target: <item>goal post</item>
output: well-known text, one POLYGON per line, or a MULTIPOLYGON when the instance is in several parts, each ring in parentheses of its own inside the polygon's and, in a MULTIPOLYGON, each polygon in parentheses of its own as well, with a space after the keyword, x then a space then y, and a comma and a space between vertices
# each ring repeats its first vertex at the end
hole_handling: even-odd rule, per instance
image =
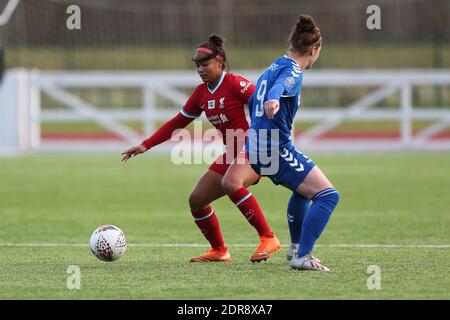
POLYGON ((31 73, 24 69, 14 69, 8 71, 4 76, 0 86, 0 153, 18 153, 32 150, 39 145, 40 134, 38 115, 39 103, 36 103, 40 100, 36 95, 40 94, 35 90, 31 90, 31 73))

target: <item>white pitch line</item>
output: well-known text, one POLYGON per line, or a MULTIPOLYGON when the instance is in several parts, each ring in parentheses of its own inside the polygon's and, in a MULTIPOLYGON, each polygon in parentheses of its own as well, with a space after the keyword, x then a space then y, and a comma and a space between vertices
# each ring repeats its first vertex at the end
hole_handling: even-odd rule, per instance
MULTIPOLYGON (((317 244, 316 247, 329 248, 427 248, 434 249, 432 248, 440 249, 438 248, 446 249, 450 248, 450 244, 317 244)), ((89 247, 89 244, 72 243, 0 243, 0 247, 89 247)), ((127 245, 130 247, 188 247, 211 247, 207 244, 185 244, 181 243, 167 244, 145 243, 132 243, 127 245)), ((258 244, 230 244, 229 247, 254 247, 258 244)), ((288 245, 282 245, 282 247, 288 247, 288 245)))
POLYGON ((404 244, 326 244, 322 245, 318 244, 317 247, 325 247, 334 248, 332 247, 341 248, 450 248, 449 244, 411 244, 412 245, 404 244))

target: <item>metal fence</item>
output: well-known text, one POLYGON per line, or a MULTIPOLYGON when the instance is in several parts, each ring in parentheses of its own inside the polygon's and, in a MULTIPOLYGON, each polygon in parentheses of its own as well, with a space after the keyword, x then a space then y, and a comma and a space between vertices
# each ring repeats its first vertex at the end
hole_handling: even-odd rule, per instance
MULTIPOLYGON (((159 106, 155 95, 161 95, 182 107, 188 97, 187 89, 192 89, 198 82, 197 76, 192 72, 176 71, 152 72, 47 72, 18 70, 7 73, 4 86, 0 93, 3 113, 0 118, 0 126, 3 130, 16 131, 16 136, 10 135, 8 141, 3 138, 3 146, 14 146, 23 151, 93 151, 120 150, 128 145, 137 143, 153 131, 159 120, 164 121, 175 115, 179 109, 169 109, 159 106), (113 109, 98 108, 70 91, 74 88, 138 88, 143 96, 143 103, 139 108, 113 109), (85 122, 92 121, 115 135, 115 139, 90 138, 83 141, 83 138, 50 140, 41 139, 40 128, 43 123, 52 122, 85 122), (49 109, 42 105, 42 95, 48 96, 64 105, 66 109, 49 109), (142 134, 123 124, 127 120, 141 121, 145 129, 142 134)), ((450 135, 438 136, 450 126, 450 109, 437 106, 415 107, 412 96, 413 89, 423 86, 450 86, 450 71, 415 70, 387 71, 362 70, 358 71, 344 70, 321 70, 308 72, 304 79, 304 91, 306 95, 310 88, 319 87, 357 88, 366 86, 373 87, 373 91, 361 97, 343 108, 317 107, 302 105, 295 121, 311 121, 315 123, 296 136, 296 144, 303 150, 323 151, 418 150, 450 150, 450 135), (347 121, 374 122, 395 121, 399 123, 398 135, 390 137, 366 137, 362 136, 340 137, 326 135, 343 122, 347 121), (400 95, 399 105, 390 107, 376 108, 377 103, 396 93, 400 95), (414 133, 412 129, 415 120, 424 120, 429 122, 427 126, 414 133)), ((242 71, 238 73, 255 82, 259 74, 259 71, 242 71)), ((159 149, 166 150, 172 145, 170 143, 159 149)))

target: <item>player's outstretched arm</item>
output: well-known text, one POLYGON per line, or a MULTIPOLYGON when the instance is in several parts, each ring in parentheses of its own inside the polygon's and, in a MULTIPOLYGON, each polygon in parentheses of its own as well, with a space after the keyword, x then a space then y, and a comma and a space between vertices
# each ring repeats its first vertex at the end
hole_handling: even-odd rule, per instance
POLYGON ((163 142, 169 139, 174 131, 185 127, 195 119, 187 117, 180 112, 177 115, 162 126, 151 136, 145 140, 139 145, 131 148, 121 153, 123 155, 122 161, 126 162, 130 158, 137 155, 142 153, 163 142))

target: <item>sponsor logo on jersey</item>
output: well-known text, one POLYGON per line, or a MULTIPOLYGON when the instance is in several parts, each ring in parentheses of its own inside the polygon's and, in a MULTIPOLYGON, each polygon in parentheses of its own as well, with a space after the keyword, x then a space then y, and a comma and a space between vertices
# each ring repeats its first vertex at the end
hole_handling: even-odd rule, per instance
POLYGON ((216 125, 225 123, 229 121, 229 120, 225 114, 221 113, 218 115, 214 115, 207 117, 211 124, 216 125))
POLYGON ((215 100, 208 100, 208 109, 214 109, 215 107, 215 100))
POLYGON ((217 125, 222 123, 218 115, 214 115, 212 116, 208 116, 208 118, 207 116, 208 122, 209 120, 212 125, 217 125))
POLYGON ((224 123, 229 121, 225 114, 221 113, 219 116, 222 122, 223 123, 224 123))
POLYGON ((247 83, 245 87, 241 90, 241 94, 242 92, 243 94, 247 91, 251 84, 252 83, 247 83))
POLYGON ((247 83, 244 81, 240 81, 240 85, 241 87, 245 87, 247 83))
POLYGON ((223 97, 219 99, 219 108, 224 108, 224 103, 225 97, 223 97))

